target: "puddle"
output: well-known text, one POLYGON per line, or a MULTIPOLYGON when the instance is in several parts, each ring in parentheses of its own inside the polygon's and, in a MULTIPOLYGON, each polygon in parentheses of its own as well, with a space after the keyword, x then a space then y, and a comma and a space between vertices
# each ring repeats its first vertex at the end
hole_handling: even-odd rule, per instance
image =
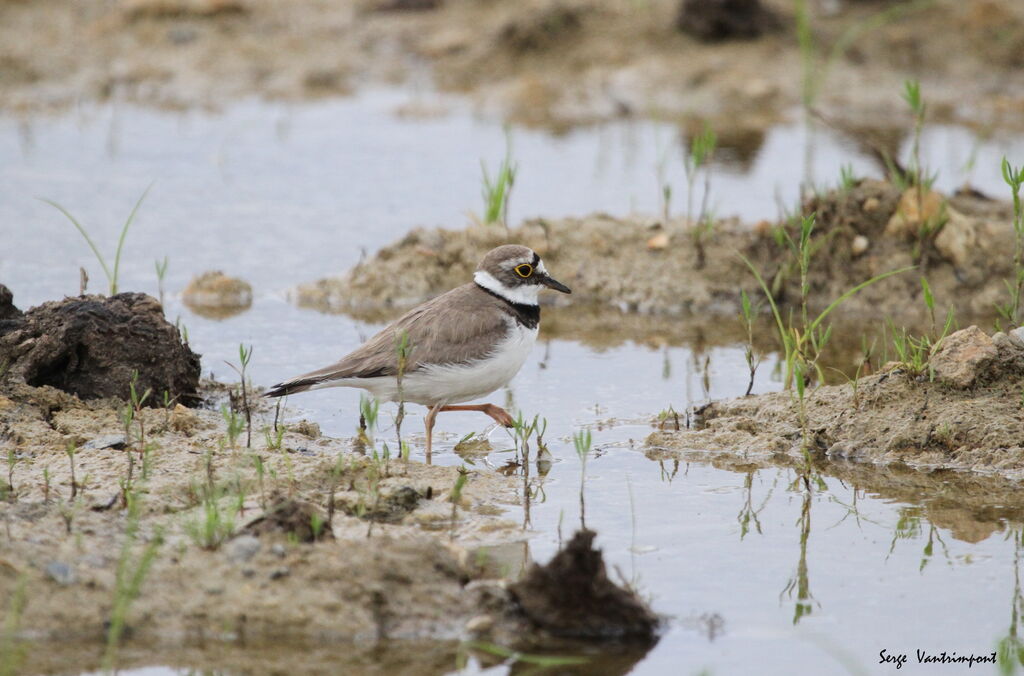
MULTIPOLYGON (((587 465, 586 524, 597 531, 611 571, 634 583, 671 622, 661 642, 641 661, 636 673, 791 673, 796 663, 819 673, 895 672, 895 666, 878 664, 880 650, 911 655, 902 673, 915 673, 914 651, 988 655, 1008 632, 1020 592, 1016 569, 1023 511, 1008 492, 913 473, 889 476, 863 469, 826 472, 810 494, 794 485, 794 469, 696 457, 679 462, 643 452, 647 416, 672 405, 678 412, 694 401, 743 395, 748 378, 736 331, 663 320, 646 323, 608 313, 604 332, 599 317, 589 317, 587 336, 566 328, 538 346, 510 389, 492 400, 547 417, 554 463, 546 476, 532 476, 528 520, 537 534, 529 543, 534 560, 547 560, 579 520, 579 467, 570 436, 579 425, 593 426, 595 451, 587 465), (987 496, 962 506, 966 494, 987 496)), ((77 291, 80 265, 90 270, 93 290, 105 286, 86 246, 60 214, 33 196, 58 200, 89 226, 101 249, 109 250, 134 199, 156 181, 125 247, 121 287, 158 293, 154 261, 169 257, 167 315, 181 319, 207 370, 227 379, 240 342, 253 345, 252 379, 265 385, 329 362, 374 332, 376 325, 297 308, 284 298, 289 287, 343 270, 417 224, 457 226, 479 202, 479 158, 497 162, 505 143, 502 129, 456 108, 444 118, 408 121, 390 115, 406 94, 379 91, 357 99, 296 106, 245 102, 216 115, 101 107, 28 123, 0 118, 0 281, 11 287, 21 308, 77 291), (219 268, 254 285, 252 310, 220 320, 193 315, 176 296, 195 274, 219 268)), ((646 122, 609 124, 556 136, 516 129, 512 139, 520 167, 510 217, 660 210, 655 165, 678 138, 674 127, 646 122)), ((776 195, 789 204, 803 173, 801 126, 771 128, 758 148, 718 164, 712 186, 719 212, 752 221, 776 215, 776 195)), ((1024 158, 1024 141, 977 141, 967 129, 933 126, 922 141, 929 165, 946 167, 937 183, 947 191, 965 181, 964 165, 974 156, 973 186, 996 195, 1003 191, 997 159, 1005 153, 1024 158)), ((289 403, 331 435, 349 435, 356 429, 358 392, 338 389, 294 397, 289 403)), ((189 667, 244 674, 252 665, 182 650, 172 659, 138 654, 135 674, 187 673, 189 667)), ((875 173, 868 159, 834 136, 819 131, 813 174, 818 183, 835 183, 842 163, 875 173)), ((452 448, 467 432, 488 430, 486 417, 451 413, 439 417, 434 462, 461 464, 452 448)), ((457 645, 410 652, 402 673, 441 673, 455 668, 457 645)), ((273 651, 291 673, 340 669, 337 658, 282 648, 273 651)), ((55 651, 39 672, 72 673, 91 662, 55 651)), ((504 430, 488 431, 494 452, 475 461, 503 465, 510 442, 504 430)), ((355 672, 394 669, 396 656, 361 654, 355 672)), ((778 390, 771 357, 760 368, 754 391, 778 390)), ((678 161, 669 174, 677 186, 685 185, 678 161)), ((421 411, 404 428, 419 429, 421 411)), ((489 668, 474 658, 470 670, 489 668)))

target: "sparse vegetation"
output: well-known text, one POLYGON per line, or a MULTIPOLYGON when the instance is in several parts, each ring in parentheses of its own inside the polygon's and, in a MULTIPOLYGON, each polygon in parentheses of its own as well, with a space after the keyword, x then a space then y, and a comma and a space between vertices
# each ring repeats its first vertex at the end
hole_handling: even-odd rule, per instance
POLYGON ((585 519, 585 488, 587 460, 591 451, 592 441, 592 434, 590 428, 586 428, 573 434, 573 441, 575 450, 580 462, 580 484, 579 493, 580 515, 581 528, 586 528, 585 519))
POLYGON ((1024 291, 1024 207, 1021 200, 1021 188, 1024 183, 1024 166, 1015 167, 1004 157, 1001 164, 1001 170, 1003 179, 1010 189, 1013 207, 1013 219, 1012 224, 1014 232, 1013 279, 1004 281, 1010 298, 1006 304, 997 304, 996 309, 1001 319, 1007 321, 1008 329, 1021 325, 1021 302, 1024 291))
POLYGON ((696 254, 696 269, 703 269, 706 265, 705 241, 714 231, 714 217, 709 208, 711 170, 709 164, 713 156, 717 143, 717 136, 710 126, 705 125, 703 129, 690 140, 688 151, 684 158, 684 166, 687 183, 687 223, 696 254), (703 174, 704 181, 701 196, 700 208, 695 222, 693 216, 693 200, 695 192, 695 185, 699 174, 703 174))
POLYGON ((140 527, 141 505, 138 493, 133 492, 129 494, 124 540, 117 565, 115 581, 114 596, 107 633, 107 640, 103 663, 105 670, 110 671, 116 669, 120 644, 126 628, 131 605, 141 592, 145 578, 156 559, 159 549, 163 542, 162 533, 158 531, 152 535, 137 555, 133 551, 140 536, 140 527))
POLYGON ((481 159, 482 181, 483 179, 482 194, 484 204, 483 223, 488 224, 500 223, 508 231, 508 211, 510 195, 515 182, 517 167, 512 158, 511 136, 506 132, 506 152, 493 178, 486 165, 481 159))
POLYGON ((18 635, 27 599, 26 593, 27 581, 26 577, 20 576, 17 581, 14 593, 7 601, 6 613, 2 633, 0 637, 0 676, 14 676, 19 673, 27 652, 27 647, 20 639, 18 635))
MULTIPOLYGON (((249 385, 247 373, 247 368, 252 356, 253 350, 251 345, 247 347, 243 344, 239 344, 239 366, 226 361, 228 366, 234 370, 239 376, 240 382, 241 411, 244 416, 246 433, 246 448, 251 448, 252 410, 249 394, 249 385)), ((232 411, 237 410, 233 400, 232 411)), ((234 441, 232 440, 231 446, 234 447, 234 441)))
POLYGON ((73 225, 85 240, 99 263, 108 281, 108 294, 112 296, 118 293, 118 287, 121 257, 128 232, 135 219, 138 210, 150 190, 150 185, 143 193, 132 209, 121 230, 115 252, 113 266, 109 266, 107 260, 101 253, 86 229, 70 212, 58 203, 48 199, 42 198, 42 200, 59 210, 73 225))
POLYGON ((164 305, 165 295, 165 290, 164 286, 169 260, 166 255, 162 260, 155 260, 155 267, 158 283, 158 294, 161 305, 164 305))

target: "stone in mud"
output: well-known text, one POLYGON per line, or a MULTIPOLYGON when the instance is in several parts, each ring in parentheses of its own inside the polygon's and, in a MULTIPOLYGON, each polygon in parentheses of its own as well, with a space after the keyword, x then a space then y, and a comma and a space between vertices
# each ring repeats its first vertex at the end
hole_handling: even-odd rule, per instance
POLYGON ((150 19, 210 18, 219 16, 243 14, 247 12, 246 4, 238 0, 123 0, 121 5, 122 16, 129 21, 150 19))
POLYGON ((251 285, 243 280, 230 277, 219 271, 210 271, 193 278, 183 292, 183 302, 195 313, 208 318, 222 319, 241 313, 252 305, 253 294, 251 285))
POLYGON ((942 195, 934 191, 929 191, 922 194, 919 201, 916 189, 908 188, 901 196, 895 211, 888 221, 885 232, 886 235, 911 239, 917 237, 921 224, 925 223, 933 228, 941 224, 944 217, 945 199, 942 195))
POLYGON ((992 339, 976 326, 972 326, 956 332, 947 337, 938 351, 931 359, 930 364, 937 379, 946 384, 961 389, 970 387, 987 375, 990 367, 995 361, 998 353, 992 339))
POLYGON ((159 302, 144 293, 122 293, 111 297, 85 296, 44 303, 12 321, 0 323, 0 362, 7 361, 11 375, 33 387, 51 386, 85 399, 116 397, 127 400, 133 372, 138 372, 137 393, 153 392, 145 404, 159 406, 165 391, 173 399, 189 406, 199 403, 198 387, 200 374, 200 357, 183 343, 178 329, 166 320, 159 302))
POLYGON ((354 496, 351 491, 335 494, 336 508, 340 511, 350 516, 356 516, 365 520, 386 523, 398 523, 408 514, 416 510, 423 495, 417 490, 411 486, 397 486, 399 487, 381 489, 377 498, 372 505, 366 505, 360 496, 354 496))
POLYGON ((676 22, 677 29, 702 41, 709 42, 733 39, 750 39, 755 38, 777 27, 779 23, 777 17, 764 7, 759 0, 682 0, 676 22))
POLYGON ((327 524, 326 519, 315 506, 307 502, 288 498, 282 499, 278 498, 264 514, 243 527, 242 532, 249 535, 258 536, 271 533, 282 533, 295 536, 299 542, 311 542, 327 539, 334 539, 333 533, 327 524))
POLYGON ((522 579, 509 587, 509 592, 519 611, 533 628, 561 639, 600 641, 612 640, 649 644, 655 642, 659 620, 646 604, 633 593, 618 586, 609 580, 601 552, 593 547, 594 531, 581 530, 544 566, 534 564, 522 579))
POLYGON ((583 16, 587 9, 583 6, 557 1, 532 7, 528 10, 509 19, 498 31, 497 42, 515 52, 539 52, 563 44, 582 28, 583 16))
POLYGON ((0 283, 0 321, 16 319, 24 314, 13 304, 13 295, 9 288, 0 283))
POLYGON ((225 556, 234 563, 239 564, 245 563, 252 559, 259 551, 261 547, 259 539, 252 535, 244 534, 230 540, 224 548, 225 556))
POLYGON ((372 5, 373 11, 384 12, 425 11, 435 10, 441 6, 443 0, 376 0, 372 5))

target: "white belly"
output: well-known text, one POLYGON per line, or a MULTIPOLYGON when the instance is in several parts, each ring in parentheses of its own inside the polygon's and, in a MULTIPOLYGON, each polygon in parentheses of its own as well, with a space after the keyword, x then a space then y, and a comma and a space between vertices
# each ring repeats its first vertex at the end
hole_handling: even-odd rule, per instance
POLYGON ((489 357, 470 364, 429 366, 408 374, 403 378, 400 398, 396 378, 382 378, 350 379, 335 381, 330 385, 359 387, 367 390, 380 401, 403 401, 430 406, 438 403, 454 404, 481 398, 502 387, 512 380, 525 362, 536 340, 538 328, 529 329, 517 324, 510 329, 507 339, 498 345, 489 357))

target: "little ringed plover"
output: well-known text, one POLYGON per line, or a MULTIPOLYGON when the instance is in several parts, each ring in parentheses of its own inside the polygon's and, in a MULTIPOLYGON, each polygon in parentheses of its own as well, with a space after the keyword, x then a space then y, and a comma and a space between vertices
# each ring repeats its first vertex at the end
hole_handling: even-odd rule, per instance
POLYGON ((485 396, 507 384, 522 367, 536 339, 540 322, 539 293, 544 287, 571 294, 570 289, 550 276, 538 254, 523 245, 502 245, 488 252, 475 270, 473 281, 417 306, 336 363, 272 386, 265 396, 277 397, 314 389, 340 386, 364 388, 379 400, 412 402, 429 407, 425 418, 427 459, 431 457, 432 431, 437 413, 445 411, 481 411, 506 427, 514 424, 510 413, 492 404, 461 404, 485 396), (405 367, 399 384, 399 349, 404 334, 407 342, 405 367))

